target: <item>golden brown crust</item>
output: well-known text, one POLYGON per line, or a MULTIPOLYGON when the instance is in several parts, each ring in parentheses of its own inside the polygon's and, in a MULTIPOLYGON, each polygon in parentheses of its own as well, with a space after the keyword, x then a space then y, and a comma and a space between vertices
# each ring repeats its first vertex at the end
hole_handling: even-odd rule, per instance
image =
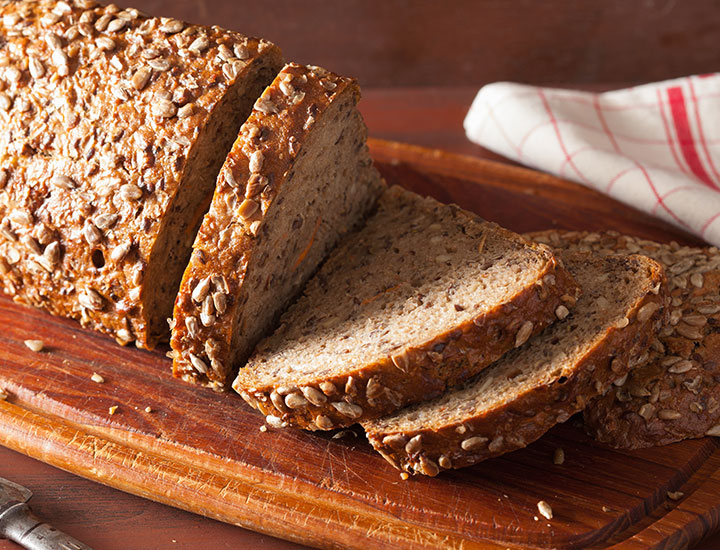
POLYGON ((630 251, 646 255, 658 261, 667 270, 669 291, 672 302, 669 320, 654 339, 647 362, 632 371, 624 384, 611 390, 593 402, 583 413, 588 431, 598 440, 617 447, 630 449, 667 444, 684 439, 711 435, 720 436, 720 254, 716 248, 681 247, 675 243, 661 244, 611 232, 601 233, 548 231, 530 235, 535 239, 561 249, 577 249, 605 255, 630 251))
POLYGON ((540 387, 533 387, 517 398, 480 416, 466 418, 461 422, 449 422, 444 425, 411 432, 394 432, 379 429, 371 422, 364 426, 370 443, 394 466, 408 472, 433 476, 445 469, 464 467, 526 446, 537 439, 555 425, 583 409, 589 400, 607 390, 618 379, 624 376, 632 364, 646 352, 653 334, 662 323, 665 299, 663 270, 657 263, 643 259, 651 264, 653 285, 636 303, 626 315, 629 322, 624 328, 610 327, 596 346, 577 359, 575 368, 564 380, 540 387), (638 312, 649 302, 660 305, 648 318, 638 319, 638 312))
POLYGON ((0 6, 0 32, 4 37, 0 57, 0 208, 0 284, 18 302, 42 307, 54 314, 80 319, 83 325, 109 333, 124 344, 135 339, 140 346, 153 346, 156 328, 148 326, 148 298, 155 290, 146 278, 148 266, 162 251, 153 250, 183 180, 194 167, 195 148, 214 110, 230 87, 255 71, 258 64, 280 56, 278 49, 269 43, 224 30, 184 24, 176 20, 145 17, 135 10, 99 5, 90 0, 70 2, 44 0, 37 2, 3 2, 0 6))
POLYGON ((211 207, 204 220, 194 245, 191 261, 183 277, 174 312, 174 326, 171 344, 175 353, 173 368, 175 376, 220 390, 229 385, 234 366, 226 359, 232 356, 233 333, 243 305, 243 285, 247 268, 253 254, 263 218, 289 176, 289 171, 318 119, 331 103, 346 95, 351 95, 355 103, 359 100, 360 92, 355 80, 336 75, 319 67, 307 67, 292 63, 287 64, 258 100, 250 116, 244 125, 220 173, 211 207), (202 295, 223 295, 219 299, 227 303, 220 314, 216 308, 211 318, 202 318, 201 306, 192 296, 200 284, 209 281, 209 289, 202 295))
POLYGON ((533 287, 527 288, 486 314, 451 329, 420 346, 406 350, 401 356, 390 357, 341 376, 322 378, 301 388, 265 386, 247 388, 247 381, 236 381, 235 388, 247 402, 264 414, 268 423, 275 427, 294 426, 312 430, 329 430, 387 414, 410 403, 436 396, 484 368, 516 345, 520 333, 521 343, 554 321, 556 308, 565 302, 571 308, 579 294, 579 287, 549 249, 542 247, 537 250, 546 257, 546 266, 533 287))

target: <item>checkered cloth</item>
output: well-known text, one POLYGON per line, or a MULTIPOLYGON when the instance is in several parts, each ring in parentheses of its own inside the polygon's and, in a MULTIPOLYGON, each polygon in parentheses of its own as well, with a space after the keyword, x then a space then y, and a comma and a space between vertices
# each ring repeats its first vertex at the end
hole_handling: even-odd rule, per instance
POLYGON ((534 87, 510 83, 495 83, 483 87, 477 95, 463 124, 469 139, 500 154, 532 167, 577 181, 694 233, 716 246, 720 246, 720 73, 703 76, 694 76, 599 94, 575 91, 534 87))

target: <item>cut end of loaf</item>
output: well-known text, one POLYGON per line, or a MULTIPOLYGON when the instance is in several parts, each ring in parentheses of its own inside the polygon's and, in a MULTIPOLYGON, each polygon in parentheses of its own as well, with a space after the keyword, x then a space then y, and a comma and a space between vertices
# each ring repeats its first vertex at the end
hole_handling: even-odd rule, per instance
POLYGON ((720 363, 717 359, 720 352, 720 337, 713 328, 720 322, 720 254, 715 247, 688 247, 675 243, 663 244, 614 232, 597 233, 562 231, 547 231, 530 235, 536 241, 549 243, 561 250, 585 252, 600 255, 639 253, 657 260, 666 270, 671 301, 668 320, 653 338, 647 361, 632 370, 624 383, 615 386, 585 409, 583 415, 587 431, 596 439, 614 447, 630 449, 669 444, 680 440, 720 434, 720 363))
POLYGON ((605 393, 611 385, 622 382, 630 367, 643 361, 652 336, 663 319, 665 302, 663 270, 655 261, 640 256, 597 258, 582 254, 565 256, 566 266, 584 290, 573 311, 519 348, 507 354, 460 389, 449 392, 437 399, 410 407, 395 414, 364 423, 369 442, 393 465, 411 473, 435 475, 443 469, 463 467, 525 446, 539 437, 554 425, 583 409, 592 398, 605 393))
POLYGON ((367 131, 356 106, 360 94, 355 82, 319 68, 288 64, 255 104, 251 117, 245 123, 222 170, 211 208, 204 220, 175 307, 175 327, 171 344, 175 350, 174 373, 184 379, 218 388, 228 386, 239 364, 243 364, 257 341, 272 328, 281 312, 301 290, 303 285, 340 237, 356 226, 372 207, 384 185, 370 158, 366 144, 367 131))
POLYGON ((396 410, 404 405, 436 395, 477 372, 554 320, 557 308, 566 300, 572 308, 578 288, 547 248, 540 247, 454 206, 443 205, 397 187, 388 190, 364 228, 342 243, 307 286, 302 297, 283 316, 277 333, 261 342, 246 368, 241 369, 233 387, 266 415, 281 418, 285 424, 312 429, 332 429, 396 410))

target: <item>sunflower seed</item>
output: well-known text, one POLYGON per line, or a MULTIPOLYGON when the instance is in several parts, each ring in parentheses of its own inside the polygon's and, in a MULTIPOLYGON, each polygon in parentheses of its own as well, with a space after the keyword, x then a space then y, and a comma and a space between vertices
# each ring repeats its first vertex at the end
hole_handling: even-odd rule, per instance
POLYGON ((233 46, 233 50, 235 57, 241 60, 244 60, 250 57, 250 53, 248 49, 245 45, 241 44, 237 44, 233 46))
POLYGON ((83 229, 83 235, 87 243, 91 245, 97 244, 102 238, 102 234, 95 225, 87 222, 83 229))
POLYGON ((418 434, 410 439, 407 443, 404 448, 406 453, 410 455, 415 454, 421 451, 422 447, 422 435, 418 434))
POLYGON ((184 105, 178 109, 177 114, 178 118, 186 118, 192 115, 194 111, 194 107, 193 104, 189 103, 185 105, 184 105))
POLYGON ((461 448, 466 451, 473 451, 485 447, 485 446, 489 440, 488 438, 479 436, 475 436, 466 439, 461 442, 461 448))
POLYGON ((188 48, 189 50, 198 55, 209 47, 209 42, 206 36, 199 36, 192 42, 188 48))
POLYGON ((135 72, 131 78, 131 83, 134 88, 139 91, 143 89, 147 84, 152 74, 152 69, 146 66, 142 67, 135 72))
POLYGON ((251 173, 257 173, 261 171, 263 165, 264 159, 264 154, 260 151, 254 151, 251 155, 249 161, 249 169, 251 173))
POLYGON ((218 47, 218 54, 224 62, 234 57, 233 52, 229 49, 227 45, 221 43, 218 47))
POLYGON ((170 34, 175 34, 182 31, 184 27, 184 23, 178 20, 173 19, 169 19, 164 22, 159 28, 159 30, 165 33, 170 34))
POLYGON ((40 340, 29 339, 24 341, 25 346, 34 352, 41 352, 44 348, 44 341, 40 340))
POLYGON ((206 374, 208 369, 207 364, 201 359, 193 353, 188 354, 192 366, 196 370, 202 374, 206 374))
POLYGON ((43 253, 43 257, 49 264, 53 266, 59 262, 60 256, 60 244, 56 241, 47 245, 43 253))
POLYGON ((682 414, 678 411, 669 409, 663 409, 658 411, 657 415, 659 419, 666 420, 673 420, 681 418, 682 414))
POLYGON ((544 517, 549 520, 553 519, 553 511, 550 505, 546 501, 542 500, 537 503, 537 507, 540 514, 544 517))
POLYGON ((98 311, 102 309, 104 304, 104 300, 102 296, 93 289, 86 289, 78 295, 78 301, 82 307, 95 311, 98 311))
POLYGON ((166 59, 162 58, 156 58, 148 61, 148 64, 151 68, 160 72, 164 72, 170 69, 171 65, 170 61, 166 59))
POLYGON ((177 107, 175 104, 168 100, 160 98, 156 98, 152 104, 152 113, 153 115, 165 118, 170 118, 174 117, 177 113, 177 107))
POLYGON ((660 307, 659 303, 654 302, 650 302, 642 306, 639 310, 637 314, 637 320, 640 322, 644 322, 648 320, 660 307))
POLYGON ((556 308, 555 313, 558 319, 562 320, 566 318, 569 314, 569 310, 566 306, 562 305, 560 305, 556 308))
POLYGON ((320 391, 313 387, 302 387, 301 390, 306 399, 312 404, 316 406, 322 406, 327 401, 327 397, 320 391))
POLYGON ((320 388, 325 395, 330 396, 336 393, 337 392, 337 388, 336 387, 332 382, 328 381, 324 381, 319 384, 320 388))
POLYGON ((8 95, 4 93, 0 93, 0 109, 7 111, 11 108, 12 104, 12 101, 8 95))
POLYGON ((530 321, 525 321, 521 327, 518 331, 515 338, 515 348, 519 347, 524 344, 528 340, 531 335, 534 324, 530 321))
POLYGON ((114 32, 112 33, 118 32, 124 29, 128 24, 127 20, 121 18, 117 18, 109 22, 106 29, 109 32, 114 32))
POLYGON ((382 440, 382 444, 391 448, 395 449, 399 449, 405 446, 407 442, 407 438, 402 434, 390 434, 392 435, 385 436, 382 440))
POLYGON ((45 68, 43 63, 38 59, 34 57, 30 57, 29 60, 28 67, 31 75, 34 79, 38 79, 45 75, 45 68))
POLYGON ((110 254, 111 259, 115 262, 121 262, 127 255, 132 245, 133 244, 129 242, 125 242, 114 247, 110 254))
POLYGON ((675 374, 681 374, 687 372, 692 369, 694 365, 693 361, 689 360, 683 360, 678 362, 677 362, 668 368, 668 372, 675 374))
POLYGON ((101 214, 94 218, 93 222, 95 226, 99 229, 103 231, 108 229, 116 223, 118 219, 118 215, 113 213, 106 214, 101 214))
POLYGON ((420 458, 420 465, 423 473, 428 476, 432 477, 436 476, 439 472, 439 468, 437 464, 423 455, 420 458))
POLYGON ((322 430, 331 430, 334 426, 332 420, 328 417, 324 415, 318 415, 314 420, 315 425, 322 430))
POLYGON ((291 393, 286 395, 284 401, 287 407, 292 409, 302 408, 308 405, 308 401, 305 397, 298 393, 291 393))
POLYGON ((362 408, 355 404, 349 403, 342 401, 344 402, 333 402, 332 405, 339 413, 350 418, 354 419, 359 418, 362 414, 362 408))
POLYGON ((121 186, 118 192, 120 198, 126 201, 133 201, 141 198, 143 193, 141 189, 137 185, 130 183, 128 183, 121 186))
POLYGON ((104 51, 108 51, 108 52, 112 51, 116 48, 116 44, 114 40, 109 37, 101 36, 95 40, 97 47, 104 51))

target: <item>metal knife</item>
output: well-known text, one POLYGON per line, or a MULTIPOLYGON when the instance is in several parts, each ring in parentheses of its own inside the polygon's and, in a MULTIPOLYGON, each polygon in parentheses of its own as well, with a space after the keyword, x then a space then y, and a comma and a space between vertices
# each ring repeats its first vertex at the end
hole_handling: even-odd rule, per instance
POLYGON ((0 538, 6 538, 21 545, 29 550, 93 550, 90 547, 43 522, 32 512, 27 504, 32 495, 31 491, 20 485, 0 477, 0 538))

